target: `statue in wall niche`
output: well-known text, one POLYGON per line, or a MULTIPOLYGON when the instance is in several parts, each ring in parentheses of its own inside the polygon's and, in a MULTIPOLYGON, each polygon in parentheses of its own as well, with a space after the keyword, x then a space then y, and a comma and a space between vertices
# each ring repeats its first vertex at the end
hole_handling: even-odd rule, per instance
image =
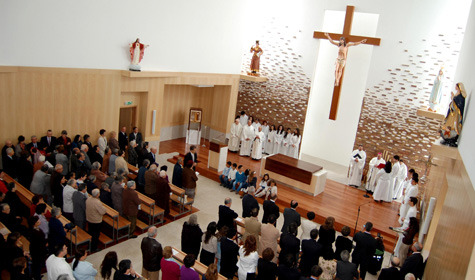
POLYGON ((251 72, 249 73, 248 74, 252 76, 259 76, 260 60, 261 55, 263 54, 263 50, 262 49, 259 45, 259 40, 256 40, 256 44, 251 47, 250 52, 254 54, 253 55, 251 61, 250 68, 251 72))
POLYGON ((144 54, 144 50, 150 45, 145 45, 140 42, 138 37, 134 43, 129 44, 129 49, 130 53, 131 63, 129 67, 129 70, 134 71, 141 71, 141 68, 139 64, 143 58, 144 54))
POLYGON ((428 110, 431 111, 436 112, 439 108, 442 95, 442 85, 444 76, 443 67, 439 70, 439 72, 437 76, 434 81, 434 83, 429 100, 429 106, 428 110))
POLYGON ((346 64, 348 48, 351 46, 355 46, 366 42, 368 40, 366 39, 358 42, 354 42, 346 43, 346 39, 342 36, 339 41, 335 41, 330 37, 328 33, 325 33, 325 35, 331 44, 332 44, 338 47, 338 56, 335 63, 335 86, 339 86, 339 82, 341 78, 343 71, 344 68, 346 64))
POLYGON ((450 104, 446 117, 443 123, 442 128, 439 132, 442 138, 441 144, 448 145, 448 146, 457 147, 458 143, 457 142, 462 129, 463 123, 463 117, 464 109, 465 105, 466 93, 463 83, 457 83, 455 87, 457 93, 452 93, 452 100, 450 104))

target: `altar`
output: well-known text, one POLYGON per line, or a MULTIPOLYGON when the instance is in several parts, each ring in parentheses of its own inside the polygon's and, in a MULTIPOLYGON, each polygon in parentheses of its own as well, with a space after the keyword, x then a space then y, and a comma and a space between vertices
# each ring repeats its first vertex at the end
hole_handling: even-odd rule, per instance
POLYGON ((304 161, 280 154, 273 155, 262 157, 261 164, 260 175, 269 174, 270 178, 275 180, 280 183, 302 192, 315 196, 323 192, 326 184, 327 171, 320 166, 304 161))

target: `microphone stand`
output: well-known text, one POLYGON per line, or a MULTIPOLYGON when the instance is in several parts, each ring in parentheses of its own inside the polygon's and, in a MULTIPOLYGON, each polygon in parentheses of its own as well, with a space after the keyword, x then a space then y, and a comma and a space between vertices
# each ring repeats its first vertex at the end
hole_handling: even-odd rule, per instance
POLYGON ((358 223, 360 213, 360 209, 362 205, 363 206, 365 205, 373 202, 373 200, 370 201, 365 203, 364 203, 358 206, 358 210, 357 217, 354 230, 354 235, 355 235, 358 223))

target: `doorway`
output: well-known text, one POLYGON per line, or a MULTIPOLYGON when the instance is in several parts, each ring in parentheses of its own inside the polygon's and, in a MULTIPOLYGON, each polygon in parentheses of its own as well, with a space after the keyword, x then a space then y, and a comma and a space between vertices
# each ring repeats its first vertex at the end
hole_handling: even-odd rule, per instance
POLYGON ((120 108, 119 126, 118 130, 119 132, 121 128, 125 126, 127 130, 125 130, 129 133, 131 132, 133 127, 137 126, 137 119, 136 115, 137 111, 137 107, 135 105, 134 107, 130 107, 120 108))

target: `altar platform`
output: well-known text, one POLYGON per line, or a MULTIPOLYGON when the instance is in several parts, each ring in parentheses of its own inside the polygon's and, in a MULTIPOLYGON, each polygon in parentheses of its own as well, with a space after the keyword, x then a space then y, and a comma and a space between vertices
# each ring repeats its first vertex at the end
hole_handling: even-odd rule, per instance
MULTIPOLYGON (((311 211, 315 212, 316 216, 315 221, 320 224, 324 223, 326 217, 331 216, 335 218, 335 227, 337 231, 341 231, 341 228, 346 225, 350 227, 352 237, 354 231, 356 218, 358 213, 358 206, 362 205, 357 228, 357 231, 362 230, 364 223, 370 220, 374 225, 373 236, 379 233, 383 236, 386 251, 392 251, 397 240, 397 236, 395 232, 389 229, 390 226, 397 226, 399 203, 375 203, 372 198, 367 198, 363 197, 365 192, 334 181, 327 178, 324 191, 316 196, 302 192, 286 186, 282 184, 278 184, 278 199, 276 202, 282 212, 284 208, 289 207, 291 200, 296 200, 299 204, 297 210, 305 219, 307 212, 311 211)), ((203 176, 219 182, 219 173, 207 168, 209 144, 206 140, 206 147, 197 144, 198 162, 196 170, 203 176)), ((189 149, 189 145, 185 143, 185 138, 160 142, 159 153, 169 153, 178 152, 182 158, 189 149)), ((255 171, 259 174, 261 173, 261 161, 257 161, 247 157, 242 157, 237 153, 228 152, 228 160, 232 162, 255 171)), ((173 158, 168 159, 169 162, 176 163, 178 155, 173 158)), ((259 203, 263 204, 263 198, 258 198, 259 203)), ((173 171, 169 170, 170 175, 173 171)))

